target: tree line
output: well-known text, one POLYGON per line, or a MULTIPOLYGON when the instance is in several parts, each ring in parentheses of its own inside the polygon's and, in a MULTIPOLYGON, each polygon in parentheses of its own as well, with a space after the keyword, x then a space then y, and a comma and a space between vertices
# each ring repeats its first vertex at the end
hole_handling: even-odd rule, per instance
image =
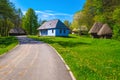
POLYGON ((108 25, 112 28, 113 32, 114 38, 119 38, 120 34, 120 0, 86 0, 86 2, 83 8, 84 9, 75 13, 73 22, 72 23, 71 28, 79 28, 83 25, 87 26, 89 30, 91 28, 94 23, 94 22, 98 22, 110 24, 108 25))
POLYGON ((12 27, 17 25, 21 23, 17 22, 16 21, 20 19, 19 13, 20 9, 15 9, 15 6, 12 4, 14 3, 12 3, 8 0, 0 0, 0 36, 8 36, 8 33, 9 31, 12 27))
POLYGON ((0 36, 9 36, 9 33, 10 29, 15 28, 13 27, 18 27, 23 29, 26 33, 27 34, 31 34, 29 35, 33 34, 37 34, 37 29, 40 24, 38 22, 38 18, 34 10, 31 8, 28 9, 25 15, 24 16, 21 10, 22 9, 16 9, 14 4, 8 0, 0 0, 0 36))

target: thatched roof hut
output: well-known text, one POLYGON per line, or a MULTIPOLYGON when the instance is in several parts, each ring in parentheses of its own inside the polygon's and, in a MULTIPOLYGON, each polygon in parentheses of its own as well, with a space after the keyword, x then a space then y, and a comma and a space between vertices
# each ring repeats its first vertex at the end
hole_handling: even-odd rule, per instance
POLYGON ((12 28, 9 32, 9 35, 25 35, 26 34, 24 30, 22 28, 18 27, 16 27, 12 28))
POLYGON ((103 24, 99 22, 98 22, 94 23, 94 24, 90 30, 89 32, 90 34, 97 33, 98 33, 98 31, 102 28, 103 24))
POLYGON ((79 30, 80 29, 75 28, 72 30, 72 34, 78 34, 79 30))
POLYGON ((72 31, 72 35, 73 34, 85 35, 88 34, 88 28, 86 26, 82 26, 78 28, 74 28, 72 31))
POLYGON ((93 38, 99 38, 99 36, 97 34, 101 28, 102 28, 103 24, 99 22, 98 22, 94 23, 94 24, 88 33, 90 33, 91 34, 93 38))
POLYGON ((100 36, 104 38, 111 38, 112 36, 112 30, 109 26, 108 24, 104 24, 100 30, 97 34, 100 36))
POLYGON ((80 31, 88 31, 88 28, 86 26, 82 26, 78 29, 80 29, 80 31))
POLYGON ((111 38, 112 36, 112 30, 109 26, 108 24, 96 23, 92 26, 92 27, 89 32, 92 36, 92 37, 97 38, 102 38, 100 37, 105 38, 111 38))

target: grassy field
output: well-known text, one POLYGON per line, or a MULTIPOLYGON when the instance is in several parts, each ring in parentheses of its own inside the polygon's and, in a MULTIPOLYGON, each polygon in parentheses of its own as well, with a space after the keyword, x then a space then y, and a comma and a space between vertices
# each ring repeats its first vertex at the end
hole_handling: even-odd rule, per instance
POLYGON ((45 37, 29 36, 29 37, 46 42, 47 43, 48 43, 57 49, 57 50, 61 55, 64 59, 71 69, 77 80, 120 80, 120 42, 115 40, 103 39, 96 39, 81 37, 75 36, 71 36, 67 38, 61 37, 45 37))
POLYGON ((0 37, 0 55, 4 54, 4 53, 9 51, 10 50, 18 44, 18 40, 14 37, 0 37))

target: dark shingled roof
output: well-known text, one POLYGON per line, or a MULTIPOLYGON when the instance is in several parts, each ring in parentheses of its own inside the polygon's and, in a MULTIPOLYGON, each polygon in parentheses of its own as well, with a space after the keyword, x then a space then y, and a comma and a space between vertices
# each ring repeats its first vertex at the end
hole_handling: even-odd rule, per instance
POLYGON ((94 23, 94 24, 90 30, 89 33, 98 33, 101 28, 102 28, 103 24, 99 22, 98 22, 94 23))
POLYGON ((103 35, 112 34, 112 30, 109 26, 108 24, 104 24, 98 33, 98 35, 103 35))
POLYGON ((58 19, 56 20, 51 20, 47 22, 46 22, 38 28, 38 30, 45 29, 58 28, 64 28, 69 29, 67 26, 58 19))

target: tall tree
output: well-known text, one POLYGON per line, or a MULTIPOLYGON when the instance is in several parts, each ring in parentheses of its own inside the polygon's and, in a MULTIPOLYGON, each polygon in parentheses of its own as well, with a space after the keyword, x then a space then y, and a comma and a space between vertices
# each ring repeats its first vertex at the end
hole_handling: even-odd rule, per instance
POLYGON ((14 21, 15 25, 15 27, 21 27, 22 25, 22 20, 23 14, 20 8, 18 9, 16 9, 16 13, 14 21))
POLYGON ((33 35, 31 34, 37 34, 37 30, 38 26, 37 16, 35 12, 32 8, 29 8, 22 20, 22 25, 25 30, 26 30, 27 34, 33 35))
POLYGON ((12 23, 15 13, 15 8, 13 4, 14 3, 12 3, 8 0, 0 0, 0 36, 8 36, 8 32, 11 26, 12 28, 13 26, 13 21, 12 23))
POLYGON ((120 40, 120 7, 119 7, 115 9, 113 13, 114 26, 113 28, 114 36, 113 37, 120 40))

